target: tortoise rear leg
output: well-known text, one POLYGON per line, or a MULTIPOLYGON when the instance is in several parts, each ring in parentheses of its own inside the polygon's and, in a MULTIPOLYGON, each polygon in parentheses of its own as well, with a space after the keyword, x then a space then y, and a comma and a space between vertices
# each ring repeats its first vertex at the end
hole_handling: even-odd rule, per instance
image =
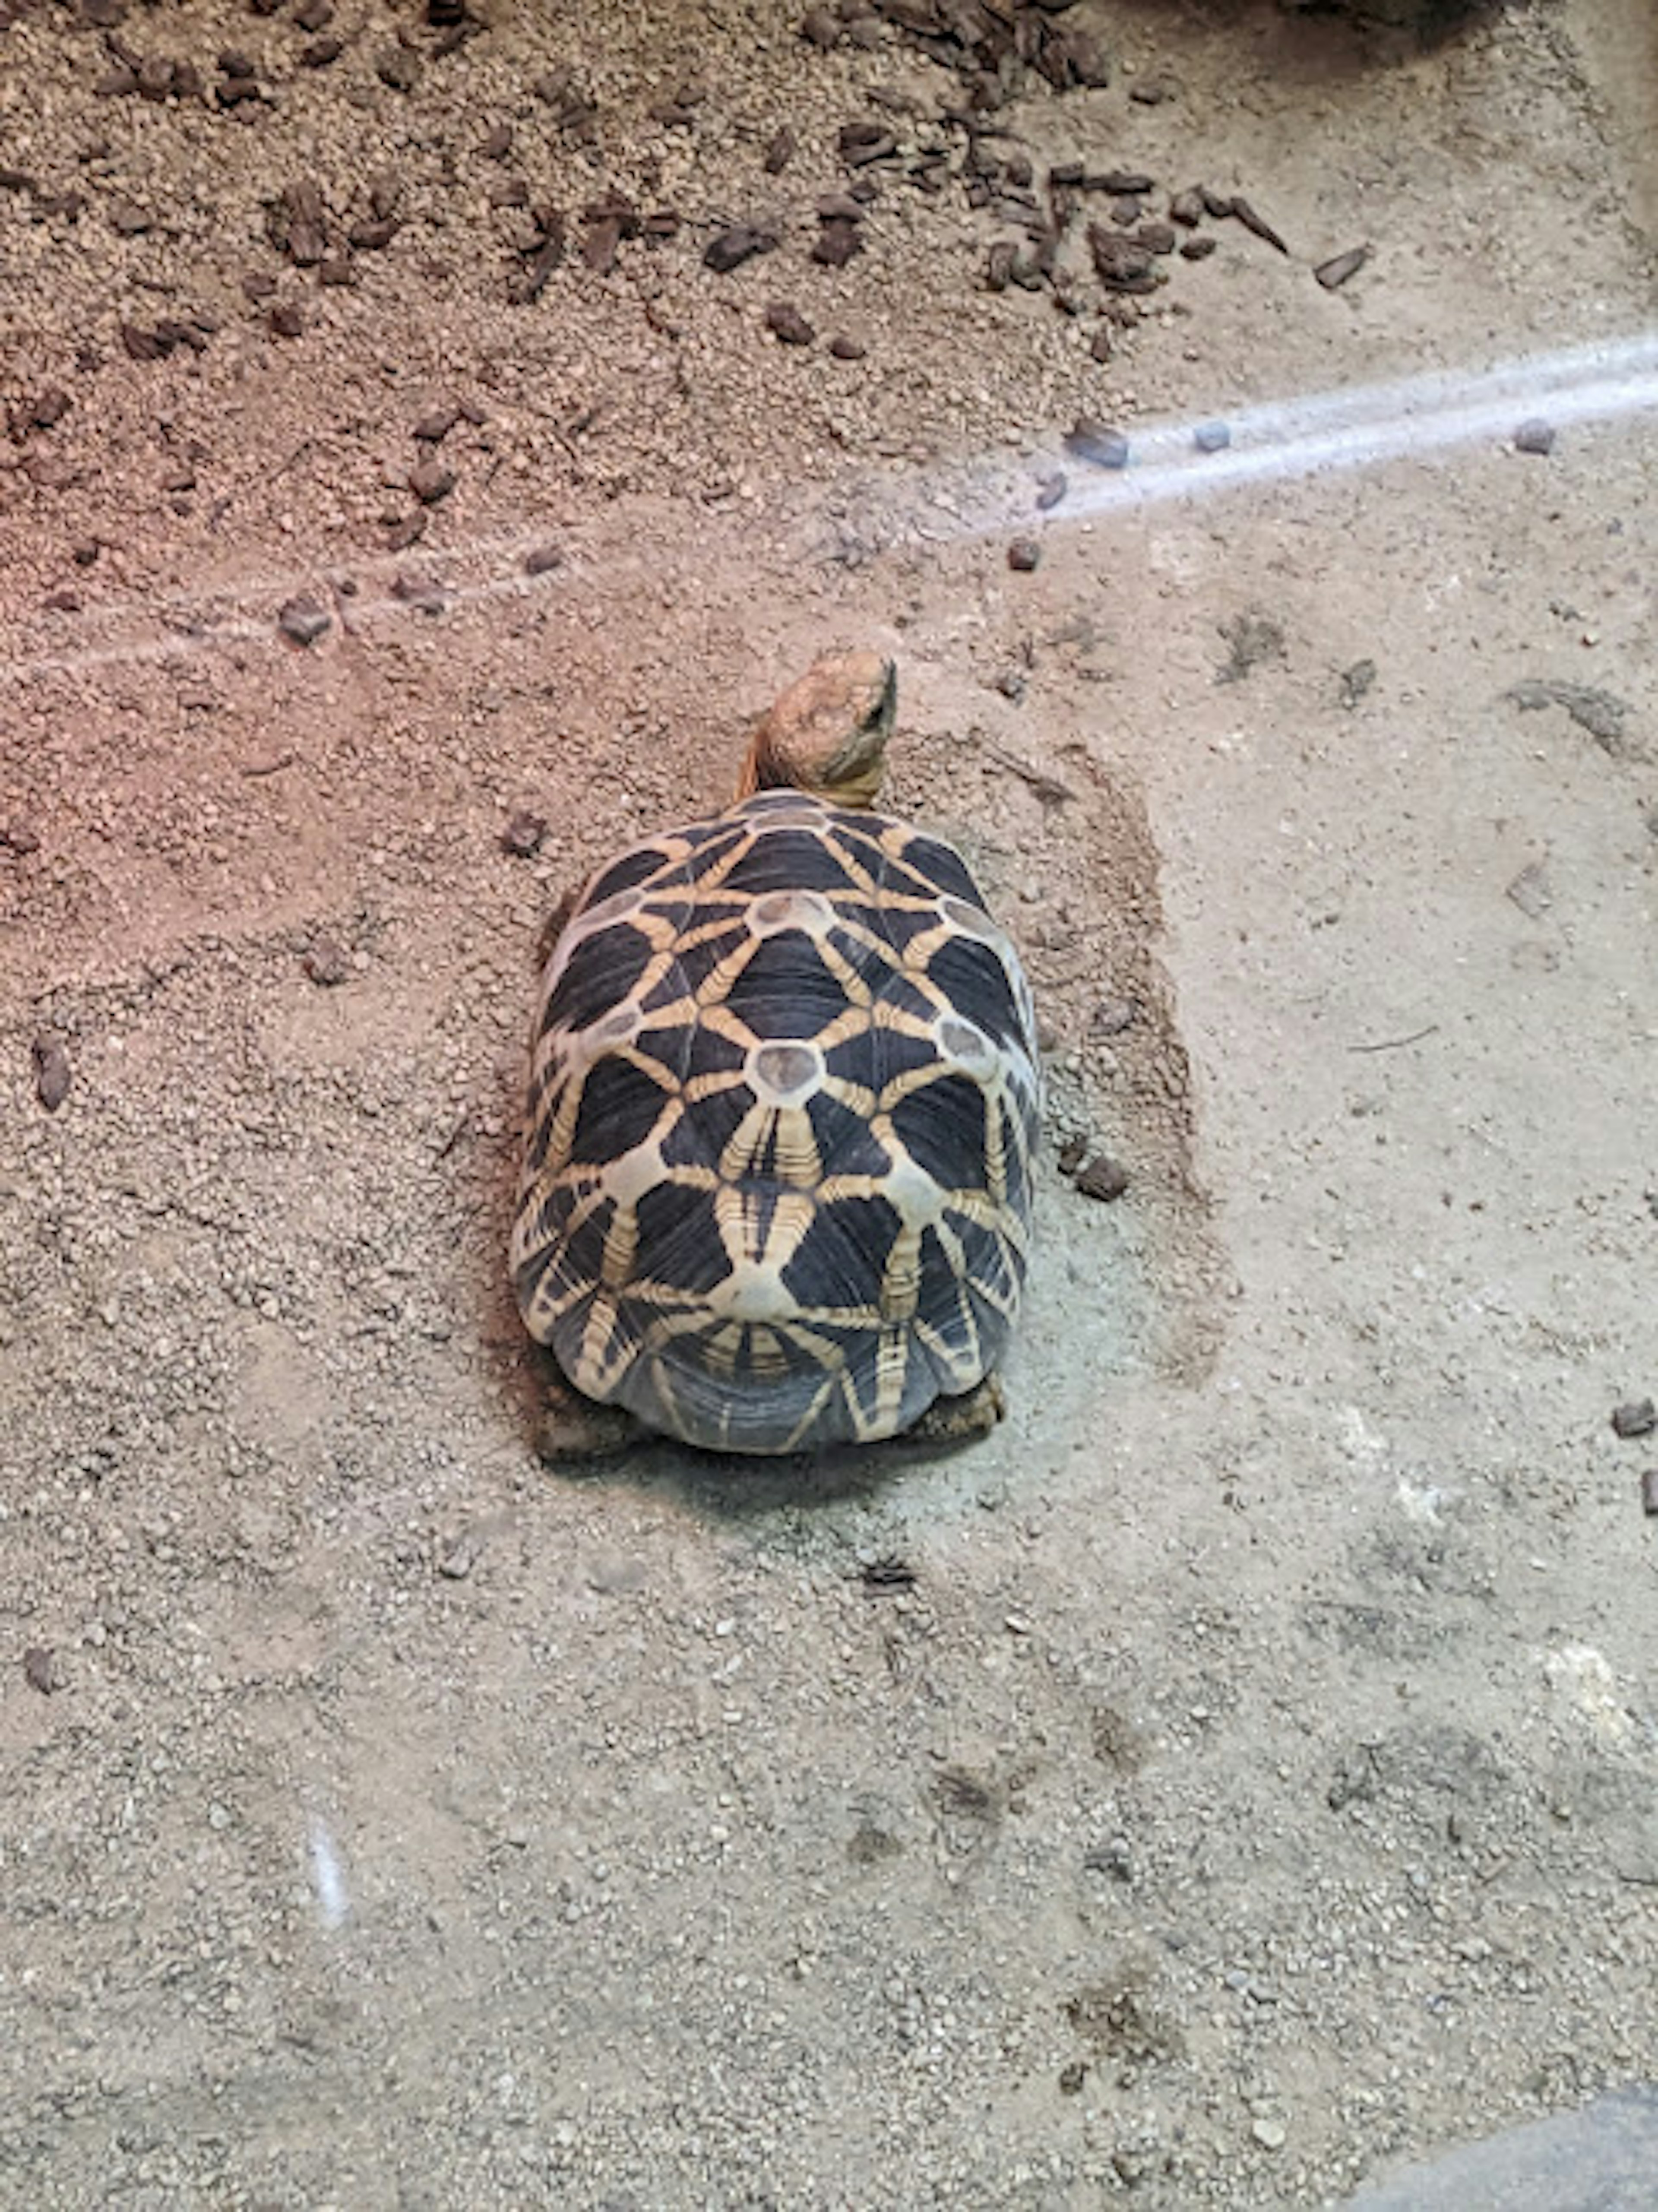
POLYGON ((970 1390, 957 1395, 938 1398, 902 1437, 902 1443, 938 1447, 970 1443, 988 1435, 1006 1413, 1006 1395, 999 1376, 992 1372, 970 1390))
POLYGON ((616 1458, 650 1440, 651 1432, 623 1407, 603 1405, 586 1398, 562 1381, 549 1379, 544 1388, 536 1439, 537 1454, 550 1467, 579 1468, 616 1458))

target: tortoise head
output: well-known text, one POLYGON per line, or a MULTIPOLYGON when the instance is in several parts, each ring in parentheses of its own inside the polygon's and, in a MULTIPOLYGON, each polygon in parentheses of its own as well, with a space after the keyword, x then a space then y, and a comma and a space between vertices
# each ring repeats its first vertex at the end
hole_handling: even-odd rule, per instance
POLYGON ((872 806, 878 794, 896 705, 896 668, 884 656, 869 652, 851 652, 822 658, 759 719, 753 730, 737 794, 738 801, 759 791, 793 787, 844 806, 872 806))

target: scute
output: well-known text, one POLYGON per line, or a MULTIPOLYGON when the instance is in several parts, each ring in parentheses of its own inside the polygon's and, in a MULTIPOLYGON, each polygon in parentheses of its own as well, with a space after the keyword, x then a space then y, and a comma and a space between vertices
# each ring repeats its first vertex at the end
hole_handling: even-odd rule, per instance
POLYGON ((1039 1074, 1028 991, 966 866, 948 845, 889 817, 776 789, 623 853, 594 877, 549 961, 531 1070, 531 1119, 511 1256, 525 1321, 578 1389, 689 1443, 719 1450, 771 1455, 895 1434, 911 1425, 938 1395, 968 1391, 1000 1361, 1025 1276, 1039 1074))

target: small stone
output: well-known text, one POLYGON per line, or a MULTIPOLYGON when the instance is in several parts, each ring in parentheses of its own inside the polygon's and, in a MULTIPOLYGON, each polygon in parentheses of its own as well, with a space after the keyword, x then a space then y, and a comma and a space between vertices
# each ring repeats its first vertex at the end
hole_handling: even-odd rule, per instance
POLYGON ((1658 1516, 1658 1467, 1646 1469, 1642 1479, 1642 1498, 1643 1511, 1648 1516, 1658 1516))
POLYGON ((1176 192, 1169 200, 1168 211, 1170 221, 1188 228, 1195 228, 1205 214, 1204 197, 1200 189, 1194 187, 1176 192))
POLYGON ((1556 432, 1552 425, 1540 418, 1532 418, 1521 422, 1514 433, 1513 442, 1515 452, 1545 457, 1552 452, 1556 441, 1556 432))
POLYGON ((1230 430, 1225 423, 1215 422, 1199 425, 1193 433, 1193 445, 1199 453, 1209 454, 1225 450, 1230 444, 1230 430))
POLYGON ((406 515, 391 517, 386 522, 386 542, 389 550, 398 551, 408 550, 424 536, 429 522, 429 515, 424 508, 416 508, 406 515))
POLYGON ((1039 566, 1042 556, 1042 548, 1035 539, 1025 537, 1014 539, 1008 546, 1006 557, 1009 568, 1017 573, 1030 573, 1039 566))
POLYGON ((765 319, 767 328, 784 344, 797 347, 809 346, 814 343, 817 334, 815 329, 792 303, 778 302, 768 307, 765 319))
POLYGON ((470 1577, 477 1560, 476 1550, 469 1541, 463 1540, 450 1549, 438 1562, 438 1572, 446 1579, 460 1580, 470 1577))
POLYGON ((47 1113, 55 1113, 68 1096, 71 1081, 71 1071, 66 1048, 61 1038, 46 1031, 33 1040, 32 1049, 37 1099, 47 1113))
POLYGON ((41 841, 38 834, 25 825, 14 823, 9 824, 0 824, 0 851, 19 857, 27 857, 40 850, 41 841))
POLYGON ((1181 257, 1189 261, 1197 261, 1209 257, 1217 250, 1218 241, 1213 236, 1206 234, 1187 238, 1179 248, 1181 257))
POLYGON ((501 834, 500 842, 502 851, 510 855, 521 858, 532 857, 539 849, 544 839, 548 825, 545 819, 526 810, 519 810, 513 814, 501 834))
POLYGON ((1035 504, 1040 512, 1048 512, 1058 507, 1066 497, 1069 488, 1067 477, 1063 471, 1054 471, 1043 477, 1040 481, 1035 504))
POLYGON ((1074 1188, 1082 1194, 1102 1204, 1113 1202, 1122 1196, 1128 1188, 1130 1180, 1126 1168, 1106 1153, 1092 1153, 1069 1171, 1074 1188))
POLYGON ((787 167, 798 150, 799 142, 794 131, 786 126, 778 131, 768 142, 763 159, 762 166, 767 174, 778 174, 787 167))
POLYGON ((1326 290, 1334 290, 1348 282, 1370 260, 1371 250, 1368 245, 1362 245, 1331 258, 1315 267, 1314 272, 1316 282, 1326 290))
POLYGON ((452 430, 462 416, 462 410, 458 402, 444 401, 427 410, 413 425, 412 434, 418 441, 438 444, 452 430))
POLYGON ((493 161, 503 160, 513 149, 514 139, 513 125, 503 122, 493 126, 480 147, 480 151, 483 158, 493 161))
POLYGON ((824 220, 811 256, 814 263, 825 267, 841 268, 863 250, 863 239, 856 222, 841 216, 824 220))
POLYGON ((774 249, 779 242, 775 234, 753 225, 739 224, 728 227, 715 236, 703 253, 704 265, 720 274, 729 273, 754 256, 774 249))
POLYGON ((298 596, 285 602, 278 611, 277 625, 281 633, 300 646, 312 646, 331 628, 331 617, 318 600, 308 596, 298 596))
POLYGON ((430 506, 440 502, 452 492, 458 480, 454 471, 446 467, 433 455, 428 455, 411 468, 407 479, 409 488, 423 505, 430 506))
POLYGON ((51 1647, 32 1646, 25 1650, 22 1659, 24 1677, 29 1686, 38 1693, 46 1697, 53 1694, 59 1686, 55 1652, 51 1647))
POLYGON ((313 982, 322 988, 334 988, 344 983, 350 972, 350 963, 343 948, 330 936, 325 934, 316 937, 303 957, 304 970, 313 982))
POLYGON ((305 318, 297 304, 291 302, 280 302, 271 308, 269 319, 270 328, 274 335, 288 339, 296 338, 303 333, 305 318))
POLYGON ((522 569, 525 576, 537 577, 553 572, 562 565, 564 556, 562 549, 555 544, 548 543, 531 549, 523 558, 522 569))
POLYGON ((832 356, 842 362, 853 362, 860 361, 866 357, 867 349, 863 343, 845 333, 840 333, 830 338, 828 349, 832 356))
POLYGON ((1658 1407, 1650 1397, 1639 1401, 1626 1401, 1616 1407, 1611 1414, 1611 1425, 1619 1438, 1630 1439, 1645 1436, 1658 1429, 1658 1407))
POLYGON ((1269 2118, 1258 2118, 1253 2122, 1251 2132, 1256 2142, 1267 2150, 1275 2151, 1281 2149, 1287 2141, 1287 2130, 1280 2121, 1269 2118))
POLYGON ((1129 441, 1122 433, 1089 416, 1078 416, 1065 440, 1066 449, 1077 458, 1098 467, 1119 471, 1127 465, 1130 456, 1129 441))

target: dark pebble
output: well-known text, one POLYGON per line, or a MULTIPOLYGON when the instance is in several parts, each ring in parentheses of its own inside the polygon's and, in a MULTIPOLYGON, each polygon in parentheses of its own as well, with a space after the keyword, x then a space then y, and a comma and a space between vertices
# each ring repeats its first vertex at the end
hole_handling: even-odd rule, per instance
POLYGON ((1048 512, 1057 507, 1065 498, 1068 490, 1068 479, 1063 471, 1054 471, 1041 479, 1035 503, 1040 511, 1048 512))
POLYGON ((1113 1202, 1125 1194, 1129 1185, 1129 1176, 1125 1168, 1108 1154, 1094 1153, 1072 1172, 1073 1185, 1081 1194, 1099 1202, 1113 1202))
POLYGON ((1011 240, 997 240, 991 246, 987 255, 983 280, 986 289, 997 293, 1005 292, 1012 280, 1018 250, 1011 240))
POLYGON ((824 222, 810 258, 817 264, 835 268, 842 267, 863 249, 863 239, 855 222, 840 217, 824 222))
POLYGON ((297 338, 303 333, 304 319, 298 304, 282 301, 271 308, 269 319, 270 330, 274 335, 285 338, 297 338))
POLYGON ((1029 538, 1018 538, 1008 545, 1006 558, 1009 568, 1017 573, 1030 573, 1039 566, 1042 550, 1037 541, 1029 538))
POLYGON ((719 233, 706 249, 703 258, 705 265, 718 273, 729 273, 754 256, 774 249, 779 242, 775 234, 750 224, 735 224, 719 233))
POLYGON ((838 135, 838 146, 841 159, 852 167, 864 167, 872 162, 890 158, 897 153, 897 141, 882 125, 858 122, 844 125, 838 135))
POLYGON ((376 57, 374 64, 375 74, 388 88, 405 94, 413 91, 418 81, 419 65, 416 57, 402 46, 387 48, 376 57))
POLYGON ((1190 188, 1175 193, 1169 200, 1168 213, 1171 221, 1187 228, 1194 228, 1205 214, 1204 196, 1199 188, 1190 188))
POLYGON ((84 604, 81 594, 72 589, 60 588, 48 594, 43 603, 46 610, 70 613, 80 612, 84 604))
POLYGON ((251 271, 244 274, 240 281, 242 291, 251 300, 257 302, 270 298, 278 289, 277 280, 265 272, 251 271))
POLYGON ((1102 321, 1094 330, 1090 341, 1090 356, 1095 362, 1102 364, 1111 360, 1114 352, 1115 343, 1111 326, 1102 321))
POLYGON ((1176 245, 1176 233, 1172 224, 1158 222, 1147 222, 1140 224, 1135 234, 1138 241, 1150 252, 1160 257, 1173 253, 1176 245))
POLYGON ((1193 444, 1199 453, 1212 453, 1225 450, 1230 444, 1230 428, 1224 422, 1214 422, 1199 425, 1193 433, 1193 444))
POLYGON ((424 536, 429 522, 428 513, 423 508, 418 508, 405 515, 392 515, 386 520, 386 545, 391 551, 406 550, 424 536))
POLYGON ((48 1114, 56 1112, 64 1101, 70 1089, 71 1072, 67 1050, 62 1039, 49 1032, 43 1032, 33 1039, 32 1051, 37 1099, 48 1114))
POLYGON ((344 983, 350 972, 350 965, 343 949, 329 935, 319 935, 302 957, 303 970, 313 982, 323 988, 334 988, 344 983))
POLYGON ((302 647, 313 645, 331 628, 331 617, 318 600, 309 596, 298 596, 285 602, 278 611, 277 626, 282 634, 302 647))
POLYGON ((552 572, 562 565, 564 557, 562 549, 555 544, 548 543, 531 549, 524 557, 521 568, 526 576, 537 577, 552 572))
POLYGON ((1649 1516, 1658 1516, 1658 1467, 1645 1471, 1642 1480, 1642 1498, 1643 1510, 1649 1516))
POLYGON ((842 23, 835 9, 820 5, 810 9, 802 19, 799 27, 799 37, 821 50, 827 52, 838 43, 842 33, 842 23))
POLYGON ((526 810, 520 810, 513 814, 501 834, 500 842, 502 851, 513 857, 530 858, 538 851, 545 837, 547 824, 544 818, 526 810))
POLYGON ((18 857, 25 857, 39 851, 41 840, 33 830, 15 822, 9 825, 0 825, 0 850, 18 857))
POLYGON ((348 234, 349 242, 353 249, 360 251, 381 251, 390 245, 402 226, 396 216, 385 216, 358 221, 350 225, 348 234))
POLYGON ((1552 425, 1540 418, 1533 418, 1522 422, 1515 432, 1513 441, 1516 452, 1538 455, 1547 455, 1552 451, 1556 440, 1556 432, 1552 425))
POLYGON ((1611 1425, 1618 1437, 1627 1439, 1643 1437, 1658 1429, 1658 1408, 1651 1398, 1640 1401, 1627 1401, 1614 1407, 1611 1416, 1611 1425))
POLYGON ((318 267, 317 274, 319 283, 336 289, 355 286, 358 281, 358 274, 355 265, 347 256, 331 255, 325 258, 318 267))
POLYGON ((1066 449, 1078 459, 1098 467, 1119 471, 1127 465, 1130 456, 1129 441, 1122 433, 1088 416, 1079 416, 1065 439, 1066 449))
POLYGON ((867 349, 864 343, 847 333, 837 334, 830 339, 828 350, 837 360, 848 362, 860 361, 866 357, 867 349))
POLYGON ((798 150, 799 143, 794 132, 786 126, 775 133, 768 143, 763 157, 762 167, 767 174, 776 175, 786 167, 798 150))
POLYGON ((493 127, 483 143, 480 150, 483 158, 496 161, 503 159, 512 149, 514 141, 513 125, 504 122, 493 127))
POLYGON ((331 65, 340 58, 344 50, 343 41, 336 36, 314 40, 301 50, 299 58, 302 65, 311 70, 319 70, 331 65))
POLYGON ((257 102, 261 97, 260 88, 256 79, 251 76, 228 77, 217 87, 216 95, 219 106, 228 109, 246 103, 257 102))
POLYGON ((1179 250, 1181 257, 1191 262, 1207 258, 1217 250, 1218 241, 1212 235, 1204 234, 1187 238, 1182 242, 1179 250))
POLYGON ((455 472, 443 465, 434 455, 428 454, 410 471, 407 481, 409 488, 424 506, 439 503, 452 491, 458 480, 455 472))
POLYGON ((451 604, 450 595, 441 585, 429 578, 400 574, 394 580, 392 588, 392 597, 418 611, 434 617, 446 613, 451 604))
POLYGON ((1370 259, 1372 249, 1367 245, 1362 245, 1335 256, 1316 266, 1314 272, 1316 282, 1326 290, 1334 290, 1348 282, 1370 259))
POLYGON ((32 1646, 25 1649, 22 1657, 23 1674, 28 1686, 42 1696, 52 1695, 59 1686, 55 1653, 51 1647, 32 1646))
POLYGON ((459 404, 452 401, 446 401, 434 405, 416 420, 412 428, 413 437, 422 442, 435 444, 442 441, 462 418, 462 410, 459 404))
POLYGON ((124 347, 129 356, 136 362, 147 362, 161 359, 168 349, 156 332, 125 321, 121 325, 121 336, 124 347))
POLYGON ((302 3, 294 10, 293 21, 301 29, 313 33, 321 31, 331 20, 335 12, 332 0, 302 0, 302 3))
POLYGON ((817 334, 815 329, 793 303, 779 302, 768 307, 765 318, 766 326, 783 344, 798 347, 809 346, 814 343, 817 334))

